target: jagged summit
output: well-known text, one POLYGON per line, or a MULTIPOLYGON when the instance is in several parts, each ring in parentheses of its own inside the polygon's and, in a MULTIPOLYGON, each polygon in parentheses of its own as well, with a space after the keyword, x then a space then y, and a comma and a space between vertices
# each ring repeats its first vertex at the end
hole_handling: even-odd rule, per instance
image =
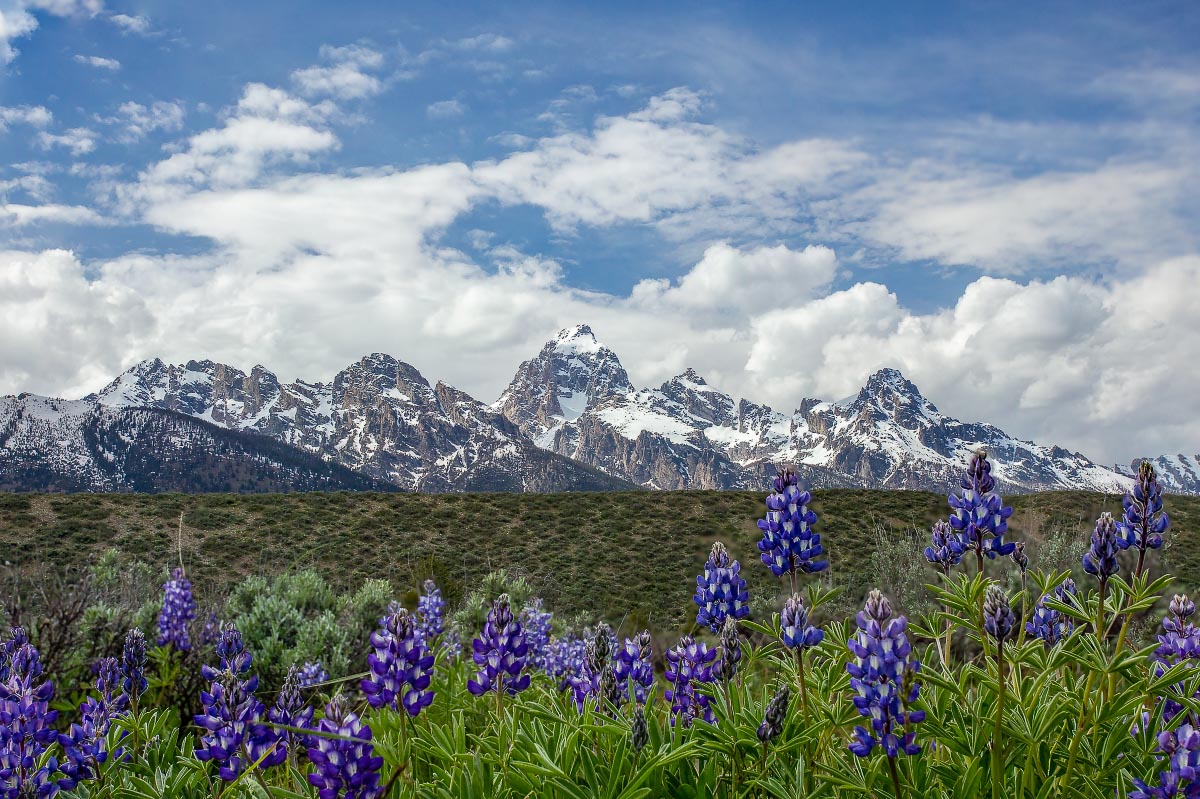
POLYGON ((554 341, 548 342, 546 346, 562 353, 596 353, 605 348, 597 340, 591 327, 586 324, 580 324, 569 328, 565 328, 559 332, 554 341))

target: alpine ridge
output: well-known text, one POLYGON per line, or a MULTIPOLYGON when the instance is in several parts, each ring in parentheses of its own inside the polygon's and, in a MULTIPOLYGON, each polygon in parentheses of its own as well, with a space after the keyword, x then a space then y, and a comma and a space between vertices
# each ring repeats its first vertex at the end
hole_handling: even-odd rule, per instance
MULTIPOLYGON (((878 487, 943 491, 955 483, 971 452, 985 446, 993 456, 994 474, 1006 492, 1079 488, 1116 494, 1130 487, 1137 465, 1107 467, 1066 449, 1017 439, 988 423, 960 421, 941 412, 901 371, 887 367, 872 374, 856 395, 835 402, 803 397, 790 413, 724 393, 691 367, 655 388, 636 388, 618 357, 584 324, 564 329, 521 365, 498 399, 489 406, 446 383, 431 384, 416 368, 385 353, 372 353, 341 370, 329 382, 284 381, 260 364, 248 372, 206 359, 173 365, 154 358, 134 365, 96 393, 75 401, 26 396, 0 398, 0 473, 9 488, 68 490, 167 490, 161 487, 138 488, 128 479, 114 477, 109 463, 127 455, 119 442, 160 435, 176 442, 184 419, 239 436, 242 443, 266 440, 312 462, 338 468, 337 480, 353 475, 371 485, 426 492, 761 488, 781 463, 793 466, 810 487, 878 487), (141 425, 140 438, 115 433, 107 438, 114 450, 102 451, 87 443, 97 430, 133 425, 137 410, 158 411, 158 426, 141 425)), ((1151 457, 1168 492, 1200 494, 1200 454, 1151 457)), ((294 488, 315 485, 305 477, 294 488)))

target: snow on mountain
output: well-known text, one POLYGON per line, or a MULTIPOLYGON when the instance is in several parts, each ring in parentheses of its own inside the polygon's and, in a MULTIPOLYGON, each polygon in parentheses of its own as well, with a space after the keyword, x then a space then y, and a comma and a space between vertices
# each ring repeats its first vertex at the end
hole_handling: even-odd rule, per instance
POLYGON ((1078 453, 1012 438, 991 424, 962 422, 944 414, 896 369, 880 369, 855 396, 836 402, 805 398, 791 415, 743 398, 735 398, 710 385, 692 368, 654 389, 634 389, 615 354, 597 340, 589 327, 583 325, 564 330, 534 358, 524 363, 495 406, 542 446, 651 488, 727 488, 759 486, 776 464, 792 463, 817 484, 946 490, 954 484, 971 452, 985 445, 993 455, 996 476, 1008 490, 1081 489, 1115 492, 1129 487, 1129 477, 1097 464, 1078 453))
POLYGON ((1200 494, 1200 454, 1190 455, 1181 454, 1165 455, 1154 458, 1134 459, 1126 469, 1118 465, 1117 470, 1131 478, 1135 476, 1142 461, 1147 460, 1152 463, 1165 490, 1170 493, 1200 494))

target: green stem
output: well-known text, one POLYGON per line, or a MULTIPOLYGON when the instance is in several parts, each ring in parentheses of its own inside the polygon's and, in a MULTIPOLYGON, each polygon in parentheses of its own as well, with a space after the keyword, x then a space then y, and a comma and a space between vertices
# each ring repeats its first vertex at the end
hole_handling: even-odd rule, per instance
POLYGON ((1004 672, 1003 647, 1003 640, 998 639, 996 655, 997 661, 998 691, 992 746, 992 793, 993 799, 1000 799, 1003 795, 1003 776, 1004 766, 1002 732, 1004 703, 1006 692, 1006 676, 1004 672))
POLYGON ((895 758, 890 756, 886 759, 888 760, 889 772, 893 786, 896 799, 901 799, 902 795, 902 790, 895 762, 895 758))
POLYGON ((1060 784, 1061 789, 1068 785, 1076 762, 1079 743, 1082 737, 1084 725, 1087 719, 1088 701, 1092 693, 1096 672, 1090 671, 1084 692, 1081 698, 1081 706, 1075 734, 1072 738, 1069 753, 1068 763, 1060 784))
MULTIPOLYGON (((796 649, 798 677, 802 710, 806 736, 811 725, 807 699, 807 684, 804 665, 803 647, 796 649)), ((811 745, 807 741, 804 746, 804 767, 802 783, 805 793, 809 791, 811 768, 811 745)))

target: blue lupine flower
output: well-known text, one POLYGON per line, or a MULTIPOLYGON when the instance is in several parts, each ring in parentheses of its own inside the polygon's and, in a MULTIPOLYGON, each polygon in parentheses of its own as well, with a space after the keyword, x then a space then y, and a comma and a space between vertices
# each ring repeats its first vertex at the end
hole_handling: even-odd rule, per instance
POLYGON ((931 545, 925 548, 924 554, 928 561, 938 567, 944 574, 948 574, 951 567, 960 564, 966 547, 959 535, 955 533, 948 522, 944 520, 940 520, 933 525, 931 532, 931 545))
POLYGON ((1157 736, 1158 748, 1166 758, 1166 769, 1159 774, 1158 786, 1151 786, 1139 779, 1133 778, 1135 789, 1129 793, 1129 799, 1170 799, 1174 797, 1200 797, 1200 731, 1191 723, 1184 723, 1174 730, 1163 731, 1157 736))
POLYGON ((764 718, 757 731, 757 737, 763 745, 767 744, 781 733, 786 722, 790 693, 788 686, 783 684, 769 702, 764 714, 764 718))
POLYGON ((264 722, 266 710, 254 693, 258 685, 257 677, 249 673, 253 658, 244 648, 240 632, 226 625, 216 651, 221 659, 220 667, 202 666, 202 675, 211 682, 209 690, 200 693, 204 713, 194 715, 194 722, 205 731, 196 750, 197 760, 217 762, 219 777, 226 782, 234 781, 246 768, 258 763, 263 770, 283 762, 287 756, 287 739, 264 722))
MULTIPOLYGON (((1168 614, 1162 621, 1163 633, 1157 637, 1159 644, 1153 655, 1155 676, 1160 677, 1169 667, 1186 662, 1200 667, 1200 631, 1187 619, 1195 613, 1195 604, 1185 595, 1175 595, 1169 605, 1168 614)), ((1183 691, 1183 682, 1170 687, 1166 694, 1158 697, 1164 706, 1163 721, 1170 722, 1184 709, 1177 698, 1183 691)))
POLYGON ((1024 581, 1028 567, 1029 559, 1025 551, 1025 542, 1016 542, 1013 550, 1010 555, 1011 560, 1018 566, 1024 581))
POLYGON ((719 640, 719 657, 715 669, 716 675, 721 682, 727 683, 735 677, 742 657, 741 641, 737 621, 731 616, 727 616, 719 640))
POLYGON ((207 616, 200 634, 200 643, 204 646, 213 646, 219 641, 221 633, 221 623, 216 611, 210 611, 207 616))
MULTIPOLYGON (((96 778, 100 767, 108 760, 107 735, 112 721, 124 711, 127 697, 119 692, 121 678, 118 663, 115 658, 104 658, 97 663, 95 669, 98 676, 95 685, 100 697, 88 696, 80 706, 80 721, 71 725, 67 733, 58 735, 58 740, 67 760, 59 765, 64 776, 57 781, 60 788, 69 790, 83 780, 96 778)), ((123 753, 119 748, 113 755, 119 759, 123 753)))
POLYGON ((651 660, 652 655, 651 638, 649 631, 644 631, 631 638, 626 638, 623 645, 615 653, 613 667, 615 676, 624 695, 629 696, 638 704, 645 704, 650 689, 653 685, 654 677, 654 670, 651 660))
MULTIPOLYGON (((1047 607, 1045 603, 1052 595, 1047 593, 1036 603, 1031 619, 1025 624, 1026 631, 1030 636, 1043 640, 1047 646, 1052 646, 1067 637, 1074 629, 1073 619, 1057 610, 1047 607)), ((1062 603, 1074 603, 1077 597, 1077 590, 1073 579, 1067 578, 1054 589, 1053 597, 1062 603)))
POLYGON ((986 451, 981 449, 972 455, 966 471, 960 482, 961 496, 950 495, 947 500, 954 512, 949 519, 950 526, 961 535, 966 548, 974 551, 981 568, 984 556, 993 559, 998 555, 1007 556, 1015 549, 1015 543, 1005 543, 1003 537, 1007 529, 1007 521, 1014 509, 1004 505, 1001 496, 995 492, 995 479, 990 475, 991 467, 986 451))
POLYGON ((472 694, 478 696, 493 690, 515 694, 528 688, 531 676, 525 671, 528 664, 528 647, 521 624, 514 616, 510 608, 508 594, 502 594, 494 602, 480 636, 473 640, 473 657, 476 664, 481 667, 474 679, 469 679, 467 687, 472 694))
POLYGON ((1119 571, 1117 526, 1110 513, 1101 513, 1091 536, 1089 549, 1082 557, 1083 569, 1089 574, 1096 576, 1102 583, 1119 571))
POLYGON ((715 633, 720 631, 727 617, 741 619, 749 615, 748 596, 745 579, 740 576, 740 562, 730 559, 724 544, 718 541, 714 543, 702 574, 696 578, 697 587, 693 600, 698 606, 697 623, 715 633))
POLYGON ((1123 550, 1133 547, 1139 551, 1139 569, 1147 549, 1159 549, 1163 543, 1163 535, 1169 527, 1169 517, 1163 510, 1162 489, 1153 466, 1148 462, 1142 462, 1132 489, 1122 499, 1123 517, 1117 524, 1119 535, 1116 543, 1123 550))
POLYGON ((317 788, 319 799, 376 799, 381 791, 379 771, 383 764, 383 758, 374 754, 371 728, 361 722, 357 715, 347 709, 344 701, 339 695, 327 706, 324 717, 319 723, 316 730, 340 737, 314 736, 307 754, 315 769, 308 776, 309 783, 317 788))
POLYGON ((54 684, 43 677, 43 669, 38 650, 26 641, 23 629, 14 627, 5 653, 7 678, 0 682, 0 795, 6 799, 49 796, 57 791, 58 761, 51 756, 44 764, 38 765, 48 747, 59 739, 54 724, 58 714, 48 706, 54 695, 54 684))
POLYGON ((799 489, 797 476, 790 468, 780 472, 774 480, 774 491, 765 499, 768 510, 763 520, 758 520, 758 528, 763 531, 763 538, 758 544, 762 561, 777 576, 819 572, 827 568, 829 562, 817 559, 823 552, 820 535, 813 532, 812 527, 817 521, 817 514, 807 507, 812 495, 799 489))
POLYGON ((158 619, 158 646, 172 646, 181 651, 188 651, 191 647, 189 635, 189 624, 195 617, 195 603, 193 598, 191 584, 184 574, 183 569, 177 567, 172 572, 171 579, 164 584, 163 604, 158 619))
POLYGON ((435 658, 429 651, 427 643, 418 633, 413 619, 404 609, 387 618, 381 629, 371 634, 370 641, 374 650, 368 657, 370 675, 359 683, 369 703, 374 708, 388 706, 396 710, 401 707, 414 717, 433 702, 434 695, 429 688, 435 658))
POLYGON ((1007 595, 998 585, 992 584, 987 589, 983 606, 983 613, 984 627, 987 633, 998 642, 1002 643, 1013 636, 1017 628, 1017 620, 1016 615, 1012 609, 1007 595))
POLYGON ((425 580, 423 586, 424 593, 417 598, 417 613, 419 618, 417 626, 417 632, 426 642, 432 642, 444 632, 444 616, 446 604, 439 589, 433 580, 425 580))
POLYGON ((565 690, 570 687, 572 679, 580 675, 586 667, 587 651, 585 641, 577 635, 571 633, 553 638, 547 650, 544 671, 559 682, 559 690, 565 690))
POLYGON ((853 701, 860 714, 870 720, 870 728, 859 726, 855 728, 855 742, 849 745, 849 750, 859 757, 867 757, 876 745, 881 745, 889 758, 895 758, 899 754, 916 755, 922 748, 914 742, 915 734, 909 727, 924 720, 924 711, 909 709, 919 696, 920 686, 916 679, 921 665, 913 655, 906 633, 906 619, 902 616, 893 617, 890 603, 878 590, 872 590, 863 609, 856 617, 858 632, 846 642, 856 661, 845 666, 851 677, 851 686, 857 693, 853 701))
POLYGON ((24 627, 18 626, 10 627, 10 637, 0 643, 0 682, 5 682, 10 678, 12 658, 16 651, 29 642, 24 627))
MULTIPOLYGON (((268 718, 273 724, 305 729, 311 728, 314 710, 305 700, 301 692, 301 670, 296 664, 292 664, 287 673, 283 687, 277 696, 275 704, 268 712, 268 718)), ((287 752, 293 753, 306 743, 309 737, 293 731, 281 729, 277 731, 287 752)))
POLYGON ((552 614, 544 609, 542 600, 538 598, 532 598, 521 611, 520 619, 529 649, 529 656, 531 665, 545 672, 546 668, 552 623, 552 614))
POLYGON ((144 635, 140 629, 134 628, 128 631, 124 643, 120 667, 122 678, 122 690, 129 699, 131 705, 136 708, 138 698, 143 694, 148 686, 148 681, 145 676, 146 660, 146 641, 144 635))
POLYGON ((583 668, 568 679, 577 706, 582 713, 586 699, 591 697, 608 702, 615 706, 620 706, 626 698, 625 687, 618 677, 612 653, 616 647, 616 638, 610 626, 605 623, 599 623, 585 642, 585 655, 583 668))
POLYGON ((688 728, 697 718, 715 724, 715 718, 710 707, 711 699, 708 695, 697 690, 698 685, 714 682, 713 665, 718 653, 716 649, 709 649, 706 644, 698 642, 691 636, 683 636, 677 645, 666 653, 667 664, 664 677, 671 687, 664 692, 665 699, 671 703, 671 722, 673 726, 678 722, 688 728))
POLYGON ((790 649, 801 649, 815 647, 824 639, 824 633, 821 629, 808 624, 808 612, 799 594, 794 594, 786 600, 780 619, 781 628, 780 637, 784 645, 790 649))
POLYGON ((306 662, 300 666, 298 677, 298 684, 301 689, 309 689, 324 682, 328 681, 329 676, 318 660, 317 662, 306 662))

